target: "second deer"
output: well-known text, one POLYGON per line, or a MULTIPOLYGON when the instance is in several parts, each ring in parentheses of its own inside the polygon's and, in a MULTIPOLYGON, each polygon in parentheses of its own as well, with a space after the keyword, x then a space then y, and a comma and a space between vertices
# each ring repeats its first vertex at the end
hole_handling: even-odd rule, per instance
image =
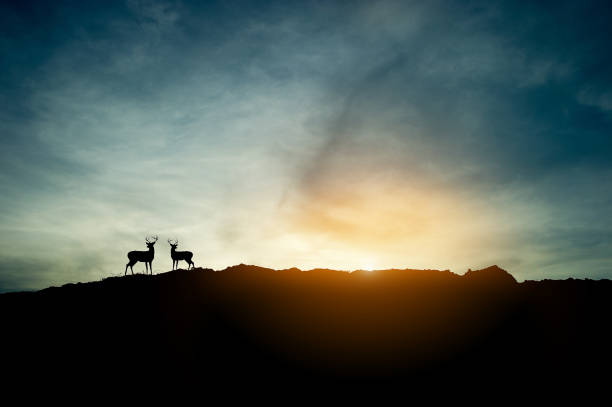
POLYGON ((186 261, 188 264, 188 269, 196 267, 192 261, 193 253, 189 251, 177 251, 176 249, 178 245, 178 238, 174 242, 168 239, 168 243, 170 244, 171 248, 171 255, 173 262, 172 270, 175 270, 175 264, 178 270, 178 262, 182 260, 186 261))

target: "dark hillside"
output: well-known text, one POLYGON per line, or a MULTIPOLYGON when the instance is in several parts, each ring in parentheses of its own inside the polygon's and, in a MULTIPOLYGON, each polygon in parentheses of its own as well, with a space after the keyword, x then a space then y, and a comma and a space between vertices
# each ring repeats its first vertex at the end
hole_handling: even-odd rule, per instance
POLYGON ((448 271, 426 270, 396 270, 347 272, 328 270, 301 271, 295 268, 279 271, 241 264, 218 272, 208 269, 169 272, 153 276, 137 275, 50 288, 32 293, 13 293, 0 295, 4 348, 9 350, 3 365, 23 375, 63 366, 76 375, 95 376, 107 372, 128 378, 132 375, 156 376, 258 382, 280 382, 306 379, 329 380, 436 380, 443 377, 497 378, 552 379, 584 378, 610 362, 612 338, 607 327, 612 306, 612 285, 611 281, 572 280, 517 283, 510 274, 496 266, 459 276, 448 271))

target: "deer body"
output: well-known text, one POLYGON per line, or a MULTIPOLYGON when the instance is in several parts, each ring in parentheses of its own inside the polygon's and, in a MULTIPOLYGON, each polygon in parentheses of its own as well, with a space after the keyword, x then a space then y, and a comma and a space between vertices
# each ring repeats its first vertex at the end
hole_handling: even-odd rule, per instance
POLYGON ((154 258, 154 246, 157 240, 157 236, 155 236, 153 240, 149 241, 146 237, 146 244, 148 248, 148 251, 132 251, 127 254, 129 261, 126 265, 124 276, 125 274, 126 276, 128 267, 129 267, 134 275, 133 266, 138 262, 145 262, 145 273, 148 269, 152 275, 152 262, 154 258))
POLYGON ((189 251, 177 251, 176 249, 178 245, 178 240, 176 240, 174 244, 172 241, 168 240, 168 242, 171 246, 171 257, 173 261, 172 271, 173 270, 178 267, 178 262, 182 260, 188 262, 188 269, 195 267, 195 266, 192 260, 193 253, 189 251))

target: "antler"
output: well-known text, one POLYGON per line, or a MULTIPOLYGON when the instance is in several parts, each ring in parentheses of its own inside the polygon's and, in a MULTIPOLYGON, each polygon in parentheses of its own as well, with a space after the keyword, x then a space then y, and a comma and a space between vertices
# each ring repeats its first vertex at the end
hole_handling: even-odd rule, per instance
POLYGON ((168 239, 168 243, 171 245, 177 245, 178 243, 178 239, 175 239, 174 242, 170 239, 168 239))
POLYGON ((158 240, 158 236, 157 235, 153 236, 153 238, 155 240, 150 241, 148 236, 145 237, 145 241, 148 243, 153 243, 157 241, 158 240))

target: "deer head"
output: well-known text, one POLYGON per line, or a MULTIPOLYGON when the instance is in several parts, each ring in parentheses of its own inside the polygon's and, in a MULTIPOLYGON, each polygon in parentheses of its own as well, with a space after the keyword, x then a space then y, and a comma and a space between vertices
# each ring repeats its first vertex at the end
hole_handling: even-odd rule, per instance
POLYGON ((176 249, 178 245, 179 242, 178 239, 175 239, 174 243, 172 240, 168 239, 168 242, 172 248, 172 249, 176 249))
POLYGON ((145 236, 145 241, 148 248, 151 249, 152 249, 156 242, 157 242, 158 238, 157 234, 156 236, 153 236, 150 240, 148 236, 146 238, 145 236))

